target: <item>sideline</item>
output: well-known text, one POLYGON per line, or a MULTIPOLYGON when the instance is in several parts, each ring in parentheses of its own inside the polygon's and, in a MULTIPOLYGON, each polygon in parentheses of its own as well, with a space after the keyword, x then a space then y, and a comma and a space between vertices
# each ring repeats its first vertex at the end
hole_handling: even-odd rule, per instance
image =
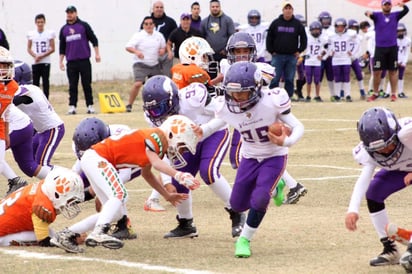
POLYGON ((24 250, 7 250, 3 248, 0 248, 0 253, 8 255, 12 255, 24 258, 38 259, 45 260, 58 260, 71 261, 94 262, 117 265, 133 268, 145 270, 155 271, 159 271, 171 273, 196 274, 209 274, 214 273, 209 271, 202 271, 190 269, 174 268, 165 266, 144 264, 125 261, 106 260, 97 258, 79 257, 78 256, 74 257, 69 256, 57 255, 35 252, 31 252, 24 250))

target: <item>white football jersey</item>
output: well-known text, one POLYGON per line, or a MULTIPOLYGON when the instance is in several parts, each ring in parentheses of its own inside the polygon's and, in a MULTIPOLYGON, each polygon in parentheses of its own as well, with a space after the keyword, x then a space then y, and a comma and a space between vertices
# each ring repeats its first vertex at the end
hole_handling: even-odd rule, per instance
POLYGON ((366 166, 366 165, 384 168, 388 170, 398 170, 412 172, 412 117, 406 117, 404 118, 398 119, 401 128, 398 134, 399 141, 404 144, 404 148, 397 162, 390 166, 382 166, 373 158, 369 154, 365 149, 361 141, 353 150, 353 156, 356 161, 360 164, 366 166))
POLYGON ((194 122, 199 125, 205 124, 215 117, 216 105, 214 99, 209 96, 207 89, 204 84, 198 83, 193 83, 188 86, 184 88, 179 90, 179 100, 180 108, 179 113, 189 118, 194 122))
POLYGON ((320 36, 315 38, 315 37, 310 34, 310 33, 311 32, 307 33, 307 47, 305 53, 306 53, 305 66, 321 66, 321 58, 319 58, 319 56, 323 56, 327 52, 326 50, 327 40, 325 40, 325 36, 320 35, 320 36))
POLYGON ((271 57, 270 53, 267 52, 266 47, 266 39, 269 23, 261 23, 260 25, 254 26, 249 25, 244 29, 240 31, 242 31, 247 33, 251 35, 253 38, 255 42, 257 51, 257 58, 265 58, 265 61, 271 61, 271 57))
POLYGON ((332 66, 343 65, 351 65, 352 61, 351 57, 353 48, 350 46, 354 44, 355 36, 350 32, 346 32, 342 33, 336 33, 329 37, 328 43, 329 45, 328 49, 332 58, 332 66))
MULTIPOLYGON (((56 37, 55 31, 51 30, 47 30, 47 29, 40 33, 36 30, 28 32, 27 39, 32 41, 32 45, 31 48, 33 52, 37 55, 41 55, 48 51, 50 48, 50 40, 54 40, 56 37)), ((36 63, 51 63, 51 56, 49 55, 40 60, 40 61, 36 63)))
POLYGON ((217 117, 221 119, 239 131, 242 137, 242 155, 246 158, 252 158, 260 160, 279 155, 286 155, 288 152, 288 148, 283 146, 278 146, 270 142, 267 133, 269 125, 280 119, 281 114, 291 108, 291 101, 286 91, 281 88, 276 88, 272 89, 261 89, 262 96, 256 105, 249 110, 241 114, 236 114, 229 111, 226 105, 224 97, 218 97, 220 107, 217 113, 217 117))
POLYGON ((34 128, 39 134, 45 131, 56 127, 64 123, 62 119, 58 115, 40 88, 34 85, 28 84, 30 85, 20 85, 18 90, 14 96, 27 96, 31 98, 32 102, 27 104, 23 103, 18 105, 17 107, 29 116, 33 123, 34 128))

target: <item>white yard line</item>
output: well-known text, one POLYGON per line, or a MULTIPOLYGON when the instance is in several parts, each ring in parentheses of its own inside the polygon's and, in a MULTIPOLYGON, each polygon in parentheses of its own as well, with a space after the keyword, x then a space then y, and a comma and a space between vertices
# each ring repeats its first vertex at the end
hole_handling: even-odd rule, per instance
POLYGON ((171 273, 196 274, 209 274, 214 272, 206 271, 201 271, 192 269, 188 269, 176 268, 158 265, 151 265, 142 263, 130 262, 126 261, 108 260, 96 258, 92 258, 75 256, 71 256, 55 255, 43 253, 35 252, 31 252, 24 250, 9 250, 4 248, 0 248, 0 252, 7 255, 11 255, 23 258, 37 259, 42 260, 55 260, 91 262, 95 262, 109 264, 118 265, 138 269, 152 271, 159 271, 171 273))

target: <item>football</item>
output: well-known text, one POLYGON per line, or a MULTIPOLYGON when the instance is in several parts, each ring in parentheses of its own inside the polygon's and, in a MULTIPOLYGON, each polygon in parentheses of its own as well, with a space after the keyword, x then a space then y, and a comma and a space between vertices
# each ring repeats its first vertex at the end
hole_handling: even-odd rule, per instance
POLYGON ((275 135, 279 136, 282 135, 282 129, 283 127, 285 131, 286 129, 286 135, 289 136, 290 136, 291 132, 291 128, 287 125, 281 122, 277 121, 270 125, 269 124, 268 130, 275 135))

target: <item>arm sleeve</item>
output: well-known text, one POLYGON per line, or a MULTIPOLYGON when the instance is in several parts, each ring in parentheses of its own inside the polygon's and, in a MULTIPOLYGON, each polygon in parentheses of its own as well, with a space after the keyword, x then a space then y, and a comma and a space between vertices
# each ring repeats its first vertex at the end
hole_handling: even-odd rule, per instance
POLYGON ((272 54, 274 53, 273 44, 273 35, 274 37, 273 28, 273 22, 268 29, 267 35, 266 38, 266 48, 269 53, 272 54))
POLYGON ((226 125, 226 122, 221 119, 217 118, 214 118, 207 123, 200 126, 201 127, 203 132, 203 136, 202 138, 204 139, 208 137, 213 133, 219 129, 226 125))
POLYGON ((291 146, 297 142, 303 135, 304 131, 304 127, 302 123, 291 113, 289 111, 289 113, 280 117, 280 120, 288 125, 292 128, 292 132, 290 136, 286 137, 284 141, 284 146, 290 147, 291 146))
POLYGON ((89 41, 92 43, 93 47, 98 47, 98 40, 95 34, 92 29, 88 23, 82 21, 82 23, 84 26, 86 30, 86 34, 89 41))
POLYGON ((409 9, 407 5, 404 5, 402 10, 399 14, 398 19, 399 20, 405 16, 409 11, 409 9))
POLYGON ((65 55, 66 53, 65 54, 66 48, 66 42, 63 32, 64 27, 62 27, 59 34, 59 54, 61 55, 65 55))
POLYGON ((303 26, 304 25, 301 25, 300 30, 299 36, 300 36, 299 50, 297 50, 301 53, 304 52, 307 47, 307 37, 306 32, 303 26))
POLYGON ((373 175, 375 167, 371 165, 364 165, 361 173, 358 179, 355 184, 353 191, 347 213, 352 212, 359 213, 359 210, 362 199, 364 197, 368 187, 373 175))

